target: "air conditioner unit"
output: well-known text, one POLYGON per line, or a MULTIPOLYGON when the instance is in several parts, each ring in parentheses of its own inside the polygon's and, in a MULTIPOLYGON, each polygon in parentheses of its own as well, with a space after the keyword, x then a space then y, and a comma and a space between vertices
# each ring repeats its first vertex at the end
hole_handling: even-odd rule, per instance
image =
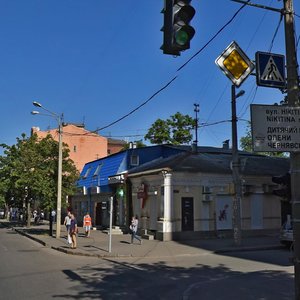
POLYGON ((249 185, 243 185, 242 188, 242 193, 245 194, 249 194, 251 191, 251 186, 249 185))
POLYGON ((209 194, 204 194, 202 200, 204 202, 209 202, 213 201, 213 195, 209 194))

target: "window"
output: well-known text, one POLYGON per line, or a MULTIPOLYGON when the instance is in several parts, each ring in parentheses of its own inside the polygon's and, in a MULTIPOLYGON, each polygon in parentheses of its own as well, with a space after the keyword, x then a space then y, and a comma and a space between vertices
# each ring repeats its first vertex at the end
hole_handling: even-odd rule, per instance
POLYGON ((130 164, 133 166, 138 166, 139 164, 139 156, 134 154, 133 155, 132 153, 131 158, 130 164))
POLYGON ((83 178, 87 178, 88 177, 91 170, 91 167, 89 167, 86 171, 83 176, 83 178))
POLYGON ((102 163, 98 164, 98 165, 93 175, 93 177, 99 176, 101 168, 102 168, 103 163, 102 163))
POLYGON ((77 152, 77 146, 75 144, 73 147, 73 151, 76 152, 77 152))

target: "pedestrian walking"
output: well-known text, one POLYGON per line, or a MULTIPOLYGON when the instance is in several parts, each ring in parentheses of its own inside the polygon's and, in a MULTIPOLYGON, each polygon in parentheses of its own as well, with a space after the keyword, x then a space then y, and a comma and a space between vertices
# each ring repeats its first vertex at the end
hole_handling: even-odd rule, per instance
POLYGON ((70 229, 70 233, 72 242, 71 247, 72 249, 76 249, 77 247, 77 231, 78 233, 77 221, 74 215, 74 214, 71 213, 71 218, 70 229))
POLYGON ((66 227, 67 234, 67 238, 68 244, 72 244, 72 241, 70 233, 71 219, 71 213, 69 210, 64 220, 64 224, 66 227))
POLYGON ((133 244, 135 238, 136 239, 140 242, 141 245, 142 243, 142 242, 141 238, 137 236, 138 224, 138 217, 137 215, 133 217, 132 216, 131 226, 130 224, 131 236, 131 244, 133 244))
POLYGON ((92 224, 92 220, 88 212, 87 212, 83 219, 83 225, 85 229, 85 236, 88 237, 90 236, 90 232, 92 224))

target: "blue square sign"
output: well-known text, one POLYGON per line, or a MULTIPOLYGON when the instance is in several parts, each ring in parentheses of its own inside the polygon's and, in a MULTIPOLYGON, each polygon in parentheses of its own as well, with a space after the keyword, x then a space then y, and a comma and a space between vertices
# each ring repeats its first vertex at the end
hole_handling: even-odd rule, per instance
POLYGON ((285 65, 285 58, 283 55, 271 53, 260 52, 256 52, 256 79, 257 85, 261 86, 277 88, 286 88, 285 65))

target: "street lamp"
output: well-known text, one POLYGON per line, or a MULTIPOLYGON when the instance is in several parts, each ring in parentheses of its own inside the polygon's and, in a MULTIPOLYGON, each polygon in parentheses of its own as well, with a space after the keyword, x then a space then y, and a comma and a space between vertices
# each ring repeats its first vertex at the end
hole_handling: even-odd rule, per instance
POLYGON ((33 111, 30 113, 34 115, 38 114, 48 116, 55 118, 58 123, 59 143, 58 164, 58 170, 57 191, 57 206, 56 233, 56 238, 60 238, 61 228, 61 205, 62 183, 62 116, 51 111, 45 108, 39 102, 33 101, 33 105, 42 109, 47 112, 48 112, 48 114, 44 114, 39 112, 40 111, 33 111))
POLYGON ((237 247, 241 244, 241 203, 242 191, 241 182, 239 174, 240 163, 238 154, 237 129, 236 103, 236 99, 244 95, 246 91, 242 90, 236 94, 236 90, 235 85, 232 85, 231 92, 231 99, 232 121, 232 172, 234 187, 233 211, 233 226, 234 242, 237 247))

